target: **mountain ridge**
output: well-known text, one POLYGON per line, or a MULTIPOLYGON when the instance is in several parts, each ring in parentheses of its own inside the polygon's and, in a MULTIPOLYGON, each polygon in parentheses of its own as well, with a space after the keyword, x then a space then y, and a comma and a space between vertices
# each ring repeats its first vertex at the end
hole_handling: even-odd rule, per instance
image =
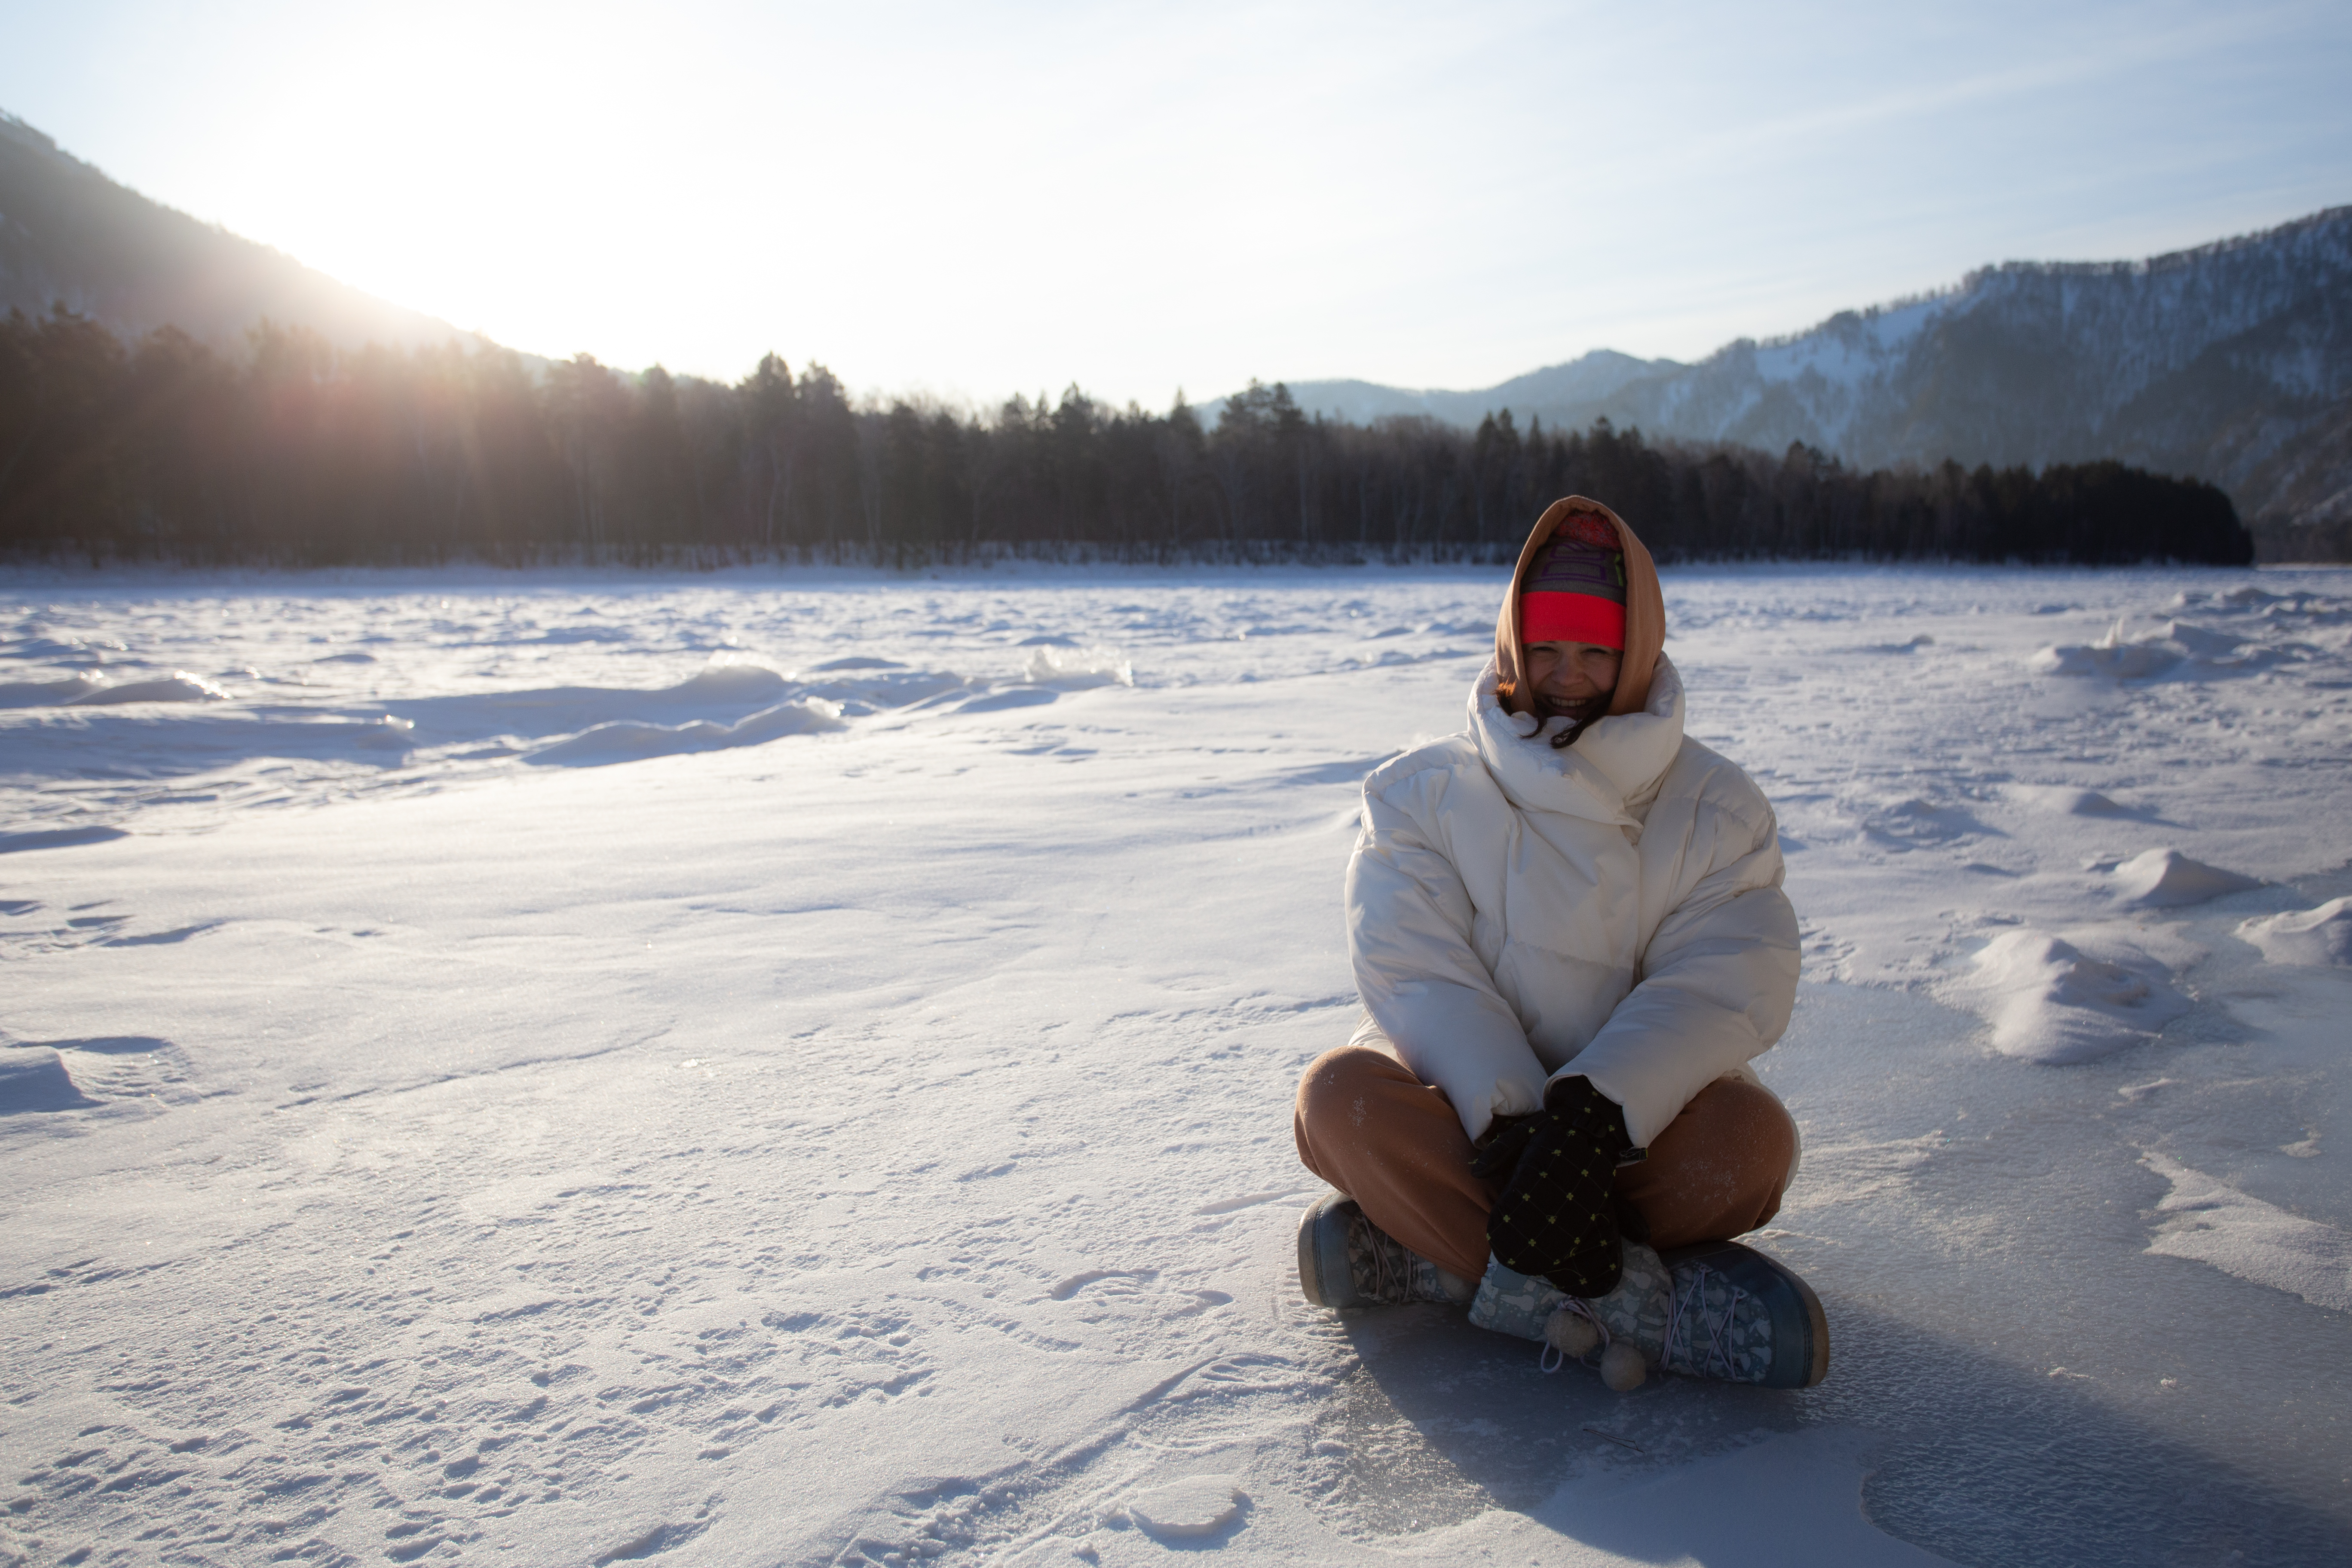
MULTIPOLYGON (((1580 429, 1603 418, 1656 439, 1780 449, 1801 444, 1860 468, 1943 463, 2035 468, 2109 458, 2217 483, 2232 497, 2267 559, 2352 559, 2352 205, 2140 260, 2008 262, 1973 268, 1949 288, 1835 313, 1801 332, 1732 342, 1692 363, 1600 350, 1475 391, 1398 388, 1359 380, 1288 383, 1302 408, 1358 423, 1419 416, 1468 428, 1497 412, 1580 429)), ((38 315, 59 302, 130 340, 168 324, 220 347, 236 347, 261 319, 312 329, 339 347, 493 346, 489 338, 355 289, 270 247, 190 216, 117 183, 17 118, 0 111, 0 307, 38 315)), ((1212 420, 1229 398, 1198 406, 1212 420)))
POLYGON ((488 338, 360 290, 275 249, 157 202, 60 149, 54 140, 15 116, 0 110, 0 313, 14 308, 37 317, 59 303, 131 340, 168 324, 216 346, 241 345, 245 333, 262 319, 310 328, 339 347, 356 349, 370 342, 410 349, 441 343, 489 347, 488 338))
POLYGON ((2263 230, 2134 261, 2004 262, 1973 269, 1949 288, 1832 315, 1806 330, 1770 339, 1736 339, 1698 362, 1643 361, 1606 349, 1475 392, 1395 389, 1361 382, 1287 384, 1300 407, 1328 415, 1384 404, 1465 426, 1507 407, 1517 419, 1581 428, 1602 417, 1657 438, 1779 448, 1801 443, 1862 468, 1944 462, 2035 467, 2109 458, 2221 484, 2267 543, 2265 557, 2352 554, 2352 206, 2336 206, 2263 230), (1612 384, 1599 391, 1586 371, 1597 363, 1612 384))

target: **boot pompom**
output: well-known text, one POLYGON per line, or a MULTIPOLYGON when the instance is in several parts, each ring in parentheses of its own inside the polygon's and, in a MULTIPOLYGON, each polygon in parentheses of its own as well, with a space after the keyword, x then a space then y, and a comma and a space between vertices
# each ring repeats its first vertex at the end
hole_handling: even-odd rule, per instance
POLYGON ((1601 1342, 1600 1329, 1588 1318, 1564 1309, 1554 1311, 1547 1322, 1546 1340, 1549 1346, 1570 1359, 1580 1360, 1601 1342))
POLYGON ((1632 1344, 1622 1340, 1612 1342, 1601 1355, 1599 1369, 1603 1384, 1614 1392, 1626 1393, 1639 1386, 1646 1378, 1646 1365, 1641 1352, 1632 1344))

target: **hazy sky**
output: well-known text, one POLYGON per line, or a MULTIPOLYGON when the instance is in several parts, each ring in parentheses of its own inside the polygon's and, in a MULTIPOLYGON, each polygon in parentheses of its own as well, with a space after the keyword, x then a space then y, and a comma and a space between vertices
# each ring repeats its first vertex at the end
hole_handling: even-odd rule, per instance
POLYGON ((1474 388, 1604 345, 1646 356, 1697 357, 1732 338, 1796 331, 1835 310, 1945 285, 1990 260, 2137 257, 2267 226, 2352 198, 2352 5, 2327 3, 1534 5, 553 5, 5 1, 0 103, 119 180, 374 292, 535 352, 737 378, 766 350, 828 363, 853 387, 982 400, 1076 383, 1118 401, 1215 395, 1256 376, 1474 388))

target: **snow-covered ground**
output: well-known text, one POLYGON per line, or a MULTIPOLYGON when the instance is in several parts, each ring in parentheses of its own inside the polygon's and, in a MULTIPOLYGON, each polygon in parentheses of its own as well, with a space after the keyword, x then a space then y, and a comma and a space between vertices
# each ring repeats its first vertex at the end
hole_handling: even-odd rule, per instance
POLYGON ((1829 1383, 1790 1394, 1659 1378, 1622 1398, 1431 1308, 1328 1315, 1297 1299, 1292 1226, 1316 1185, 1297 1165, 1286 1119, 1297 1071, 1353 1023, 1337 900, 1362 773, 1414 739, 1458 728, 1501 574, 1371 570, 1217 574, 274 578, 0 576, 0 1563, 1150 1563, 1187 1549, 1275 1562, 2341 1563, 2352 1536, 2352 574, 1686 570, 1666 583, 1694 733, 1748 766, 1779 805, 1810 970, 1790 1036, 1759 1064, 1804 1128, 1805 1170, 1765 1244, 1816 1283, 1833 1324, 1829 1383))

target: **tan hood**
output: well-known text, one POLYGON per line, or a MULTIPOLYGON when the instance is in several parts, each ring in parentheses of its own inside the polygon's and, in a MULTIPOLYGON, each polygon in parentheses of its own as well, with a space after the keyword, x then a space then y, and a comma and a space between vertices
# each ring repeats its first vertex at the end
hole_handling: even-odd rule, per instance
POLYGON ((1568 518, 1587 512, 1606 520, 1617 532, 1626 562, 1626 632, 1619 680, 1607 713, 1616 715, 1642 712, 1647 708, 1653 675, 1664 640, 1663 599, 1653 559, 1633 531, 1608 506, 1581 496, 1570 496, 1552 502, 1540 515, 1520 552, 1514 575, 1503 601, 1496 626, 1496 659, 1501 677, 1496 692, 1507 710, 1516 713, 1532 711, 1521 660, 1520 593, 1536 552, 1568 518))

